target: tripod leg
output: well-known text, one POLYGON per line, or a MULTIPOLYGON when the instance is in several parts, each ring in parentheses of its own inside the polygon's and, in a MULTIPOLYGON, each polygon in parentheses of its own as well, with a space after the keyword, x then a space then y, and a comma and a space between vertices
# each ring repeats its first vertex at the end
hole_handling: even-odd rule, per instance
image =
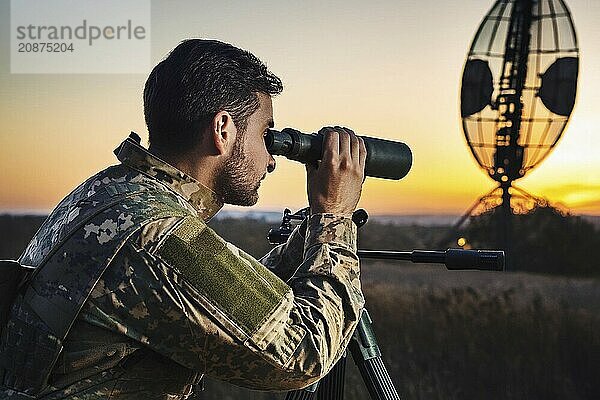
POLYGON ((330 371, 326 376, 319 381, 319 385, 317 393, 317 400, 343 400, 344 396, 344 386, 346 363, 346 355, 344 355, 330 371))
MULTIPOLYGON (((372 322, 367 311, 363 310, 360 321, 351 339, 348 347, 357 366, 370 395, 373 400, 401 400, 393 384, 381 357, 381 352, 377 344, 372 327, 372 322)), ((305 389, 288 392, 285 400, 312 400, 318 385, 317 400, 343 400, 344 393, 345 363, 346 355, 332 368, 329 373, 318 382, 305 389)))
POLYGON ((361 319, 354 333, 349 345, 349 349, 365 383, 370 395, 373 400, 399 400, 400 398, 393 384, 381 357, 381 352, 377 344, 372 327, 372 321, 366 309, 362 313, 361 319))

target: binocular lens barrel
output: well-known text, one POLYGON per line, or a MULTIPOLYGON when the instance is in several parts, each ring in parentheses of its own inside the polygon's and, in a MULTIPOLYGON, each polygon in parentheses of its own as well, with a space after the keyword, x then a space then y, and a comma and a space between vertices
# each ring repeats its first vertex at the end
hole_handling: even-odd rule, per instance
MULTIPOLYGON (((365 176, 398 180, 407 175, 412 165, 412 154, 410 149, 405 143, 376 138, 362 136, 367 152, 365 171, 365 176)), ((306 134, 291 128, 286 128, 280 131, 270 129, 265 137, 266 147, 271 155, 281 155, 293 160, 305 163, 318 161, 322 158, 323 134, 306 134)))

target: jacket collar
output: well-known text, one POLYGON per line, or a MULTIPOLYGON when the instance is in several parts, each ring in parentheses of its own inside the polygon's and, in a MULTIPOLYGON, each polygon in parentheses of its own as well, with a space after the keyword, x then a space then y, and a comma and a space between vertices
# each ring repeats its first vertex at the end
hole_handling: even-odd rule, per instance
POLYGON ((198 213, 200 217, 206 221, 213 217, 223 206, 223 202, 217 194, 207 187, 203 185, 195 179, 174 167, 151 153, 140 144, 141 139, 135 132, 131 132, 128 138, 123 141, 113 152, 122 163, 168 186, 169 188, 189 202, 198 213))

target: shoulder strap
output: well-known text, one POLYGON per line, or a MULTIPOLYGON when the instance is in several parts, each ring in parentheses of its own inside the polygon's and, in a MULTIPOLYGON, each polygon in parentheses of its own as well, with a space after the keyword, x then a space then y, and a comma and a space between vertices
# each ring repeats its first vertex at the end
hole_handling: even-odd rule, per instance
POLYGON ((81 221, 43 260, 43 268, 38 268, 24 294, 20 303, 15 306, 7 327, 8 335, 24 335, 18 338, 3 337, 1 353, 5 370, 4 385, 30 395, 35 395, 43 390, 62 349, 64 340, 88 297, 116 254, 136 231, 150 221, 166 217, 188 215, 189 211, 180 205, 175 196, 166 192, 145 192, 128 193, 101 207, 89 211, 90 215, 82 215, 81 221), (25 348, 18 343, 30 343, 34 348, 25 348), (137 212, 130 211, 137 205, 137 212))
POLYGON ((64 340, 80 309, 112 259, 132 235, 142 226, 151 221, 169 216, 185 216, 188 212, 183 209, 170 194, 152 193, 153 200, 145 210, 134 213, 127 213, 128 203, 135 203, 136 199, 130 202, 126 200, 145 195, 140 192, 128 194, 120 200, 84 221, 75 232, 45 259, 45 267, 32 279, 30 287, 25 293, 24 299, 59 339, 64 340), (73 264, 77 265, 77 269, 69 268, 73 264))
POLYGON ((98 193, 87 199, 79 201, 79 204, 94 204, 94 199, 106 197, 106 201, 96 206, 83 207, 75 222, 66 234, 46 255, 35 269, 29 280, 33 280, 44 268, 47 262, 60 247, 76 232, 89 222, 92 218, 126 199, 140 194, 142 191, 138 190, 132 191, 126 191, 127 186, 122 187, 115 185, 105 187, 98 193))

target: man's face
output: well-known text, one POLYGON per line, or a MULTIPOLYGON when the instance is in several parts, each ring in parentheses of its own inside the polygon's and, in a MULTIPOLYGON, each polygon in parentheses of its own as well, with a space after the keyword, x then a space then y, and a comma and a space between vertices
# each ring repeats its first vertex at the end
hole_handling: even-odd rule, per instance
POLYGON ((225 163, 222 171, 217 176, 216 188, 223 198, 224 203, 246 206, 254 205, 258 200, 258 190, 262 179, 275 168, 275 160, 267 151, 264 140, 264 136, 268 128, 273 128, 273 112, 271 96, 264 94, 258 93, 259 108, 248 118, 246 132, 238 133, 231 156, 225 163))

